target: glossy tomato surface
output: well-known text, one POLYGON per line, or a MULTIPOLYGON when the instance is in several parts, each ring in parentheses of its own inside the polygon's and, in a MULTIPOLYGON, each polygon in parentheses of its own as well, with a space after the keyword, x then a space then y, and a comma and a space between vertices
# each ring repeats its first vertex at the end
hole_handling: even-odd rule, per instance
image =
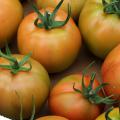
POLYGON ((20 0, 0 0, 0 24, 1 22, 0 29, 0 47, 4 47, 5 44, 11 40, 12 40, 17 31, 18 26, 20 23, 23 17, 23 10, 22 6, 19 1, 20 0))
POLYGON ((45 117, 41 117, 35 120, 68 120, 68 119, 63 117, 57 116, 43 116, 45 117))
MULTIPOLYGON (((48 95, 50 88, 50 80, 48 74, 41 64, 40 64, 36 61, 32 59, 30 59, 29 62, 31 62, 32 68, 29 72, 25 72, 21 71, 16 74, 11 73, 11 71, 6 69, 0 68, 0 108, 0 114, 5 116, 9 118, 16 119, 18 120, 19 118, 21 106, 22 103, 23 115, 24 116, 22 117, 27 118, 31 116, 32 108, 32 102, 33 104, 32 98, 34 98, 36 110, 36 112, 37 114, 39 110, 40 112, 40 109, 45 101, 48 95)), ((4 65, 5 64, 9 64, 9 63, 6 59, 2 58, 0 58, 0 64, 4 65)), ((14 56, 18 61, 22 59, 24 57, 21 55, 14 55, 14 56)), ((28 66, 27 62, 24 66, 28 66)))
MULTIPOLYGON (((81 83, 82 75, 80 74, 74 74, 66 77, 59 81, 53 88, 50 94, 49 101, 48 99, 49 107, 50 109, 53 114, 65 117, 69 119, 70 120, 94 120, 101 112, 100 106, 93 104, 86 99, 82 94, 75 91, 74 92, 73 85, 75 82, 75 88, 82 90, 81 89, 81 83)), ((88 86, 88 85, 90 81, 90 77, 88 76, 86 76, 84 80, 86 86, 88 86)), ((95 88, 99 85, 96 79, 93 85, 93 88, 95 88)))
MULTIPOLYGON (((70 17, 70 19, 66 25, 62 27, 56 28, 49 30, 47 30, 43 28, 39 28, 34 25, 34 22, 37 17, 37 14, 33 12, 33 13, 30 14, 26 16, 20 25, 18 32, 18 46, 20 53, 25 54, 31 52, 32 52, 32 57, 41 63, 47 70, 47 71, 51 73, 63 71, 71 65, 75 59, 78 53, 81 46, 81 37, 79 29, 77 27, 74 22, 70 17)), ((56 21, 63 21, 66 19, 67 15, 63 11, 59 10, 55 18, 56 21)), ((51 11, 51 13, 53 9, 48 8, 47 11, 51 11)), ((42 10, 41 13, 43 13, 46 11, 42 10)))
MULTIPOLYGON (((64 0, 64 2, 62 6, 61 5, 61 9, 62 9, 67 12, 68 8, 68 4, 70 4, 72 11, 72 12, 71 16, 76 20, 79 18, 80 12, 81 11, 86 0, 64 0)), ((36 3, 39 9, 40 8, 41 9, 42 8, 51 7, 55 8, 56 6, 61 0, 34 0, 36 3)))
MULTIPOLYGON (((112 119, 110 120, 120 120, 120 117, 119 108, 114 108, 109 114, 108 116, 112 119)), ((102 114, 95 119, 96 120, 106 120, 105 115, 105 113, 102 114)))
POLYGON ((120 100, 120 96, 119 98, 120 94, 120 72, 119 74, 120 68, 120 45, 119 45, 116 47, 109 53, 102 66, 102 74, 103 82, 105 82, 109 84, 109 85, 105 87, 105 90, 108 95, 113 94, 120 100))
POLYGON ((114 14, 106 14, 104 11, 104 7, 102 3, 102 0, 88 0, 85 5, 81 13, 79 20, 79 26, 85 42, 92 53, 98 57, 102 58, 106 58, 105 57, 114 47, 120 43, 120 19, 118 15, 114 14))

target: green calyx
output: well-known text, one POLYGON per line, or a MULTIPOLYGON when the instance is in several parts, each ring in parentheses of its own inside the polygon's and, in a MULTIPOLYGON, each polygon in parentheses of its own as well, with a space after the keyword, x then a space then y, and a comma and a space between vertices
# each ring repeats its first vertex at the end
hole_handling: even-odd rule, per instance
POLYGON ((23 65, 27 62, 31 55, 31 53, 30 53, 24 57, 21 61, 18 62, 16 58, 13 57, 11 53, 9 47, 8 49, 8 45, 6 45, 6 54, 4 54, 0 49, 0 57, 4 58, 10 61, 10 65, 2 65, 1 63, 0 68, 2 68, 6 69, 11 70, 11 73, 16 74, 20 71, 30 71, 32 68, 31 64, 29 63, 28 62, 29 66, 30 67, 24 67, 23 65))
POLYGON ((105 112, 105 116, 106 120, 112 120, 109 116, 110 113, 113 109, 113 107, 112 107, 105 112))
MULTIPOLYGON (((115 108, 113 107, 109 108, 105 113, 105 119, 108 120, 112 120, 114 119, 110 118, 110 114, 109 116, 110 112, 115 108)), ((118 117, 116 112, 115 115, 116 113, 115 117, 115 120, 120 120, 120 104, 119 107, 119 112, 118 117)), ((114 117, 114 116, 113 115, 113 117, 114 117)))
POLYGON ((115 14, 119 16, 120 16, 120 0, 110 0, 110 2, 105 1, 107 0, 102 0, 102 1, 104 8, 104 12, 107 14, 115 14))
POLYGON ((84 82, 84 78, 86 73, 86 70, 94 63, 92 63, 83 71, 82 80, 82 89, 80 90, 76 88, 75 89, 75 84, 73 85, 73 89, 77 92, 81 94, 92 103, 95 104, 104 104, 108 105, 116 103, 116 102, 117 101, 110 98, 114 96, 113 95, 106 97, 102 97, 98 95, 99 91, 101 91, 102 90, 104 86, 109 85, 107 83, 103 83, 98 86, 97 88, 93 89, 93 85, 95 78, 96 74, 94 71, 91 75, 90 82, 88 86, 85 86, 84 82))
POLYGON ((69 4, 68 5, 68 13, 67 17, 65 21, 55 21, 55 18, 56 14, 61 6, 64 0, 61 0, 54 10, 53 11, 52 13, 48 11, 46 11, 44 15, 41 13, 34 3, 30 2, 32 1, 30 0, 29 1, 31 4, 34 10, 37 14, 39 16, 35 19, 34 23, 36 27, 37 26, 39 28, 46 28, 44 29, 48 30, 61 27, 65 25, 69 21, 71 14, 71 8, 69 4), (40 19, 41 22, 39 22, 40 19))

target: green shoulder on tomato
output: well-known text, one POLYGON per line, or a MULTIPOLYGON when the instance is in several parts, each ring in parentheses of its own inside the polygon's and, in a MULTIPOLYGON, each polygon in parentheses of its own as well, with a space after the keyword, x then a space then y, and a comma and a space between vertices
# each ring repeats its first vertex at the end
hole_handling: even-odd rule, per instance
POLYGON ((51 84, 49 76, 47 72, 41 64, 31 58, 30 59, 31 53, 25 56, 18 54, 10 54, 10 52, 8 52, 5 54, 0 50, 0 94, 0 114, 9 118, 18 120, 20 115, 21 108, 22 108, 23 114, 23 118, 26 119, 30 117, 31 116, 32 108, 32 102, 33 104, 32 98, 34 98, 34 101, 36 114, 38 113, 42 106, 45 102, 48 96, 50 90, 51 84))
POLYGON ((79 22, 79 26, 85 42, 88 47, 92 53, 98 57, 102 58, 106 58, 105 57, 114 47, 120 43, 120 19, 119 14, 120 16, 120 6, 119 8, 120 1, 118 0, 88 0, 85 5, 80 15, 79 22))

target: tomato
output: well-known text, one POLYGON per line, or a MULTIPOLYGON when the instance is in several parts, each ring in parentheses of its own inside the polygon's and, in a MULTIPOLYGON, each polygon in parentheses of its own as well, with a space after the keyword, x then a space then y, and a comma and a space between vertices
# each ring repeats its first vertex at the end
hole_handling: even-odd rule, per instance
MULTIPOLYGON (((35 12, 31 13, 25 17, 19 27, 18 32, 18 46, 20 53, 25 54, 30 52, 31 50, 32 54, 32 57, 38 61, 46 68, 49 73, 59 72, 64 70, 70 66, 72 64, 76 57, 78 53, 81 46, 81 37, 79 29, 77 27, 71 17, 69 20, 64 26, 58 27, 53 28, 55 22, 51 25, 51 21, 53 21, 53 19, 50 19, 53 12, 53 9, 51 8, 47 8, 46 11, 48 11, 44 16, 45 21, 46 19, 49 21, 39 22, 41 21, 38 17, 38 16, 35 12), (37 18, 39 19, 38 24, 41 24, 42 28, 40 28, 34 24, 34 22, 36 19, 37 18)), ((66 13, 60 10, 59 9, 55 17, 55 21, 64 21, 65 20, 67 16, 66 13)), ((45 13, 45 10, 40 10, 42 11, 37 11, 37 13, 40 12, 39 14, 41 14, 45 13)))
POLYGON ((43 116, 45 117, 41 117, 35 120, 68 120, 68 119, 63 117, 57 116, 43 116))
POLYGON ((3 46, 7 43, 6 42, 8 43, 13 38, 17 31, 18 26, 21 21, 23 17, 23 10, 22 6, 19 1, 20 0, 0 0, 0 24, 1 22, 0 29, 0 47, 5 47, 3 46))
POLYGON ((116 2, 113 0, 93 0, 88 0, 85 5, 80 15, 79 22, 79 26, 85 42, 88 47, 93 54, 101 58, 105 58, 105 57, 114 47, 120 43, 120 19, 118 14, 116 13, 119 13, 117 9, 117 12, 114 8, 115 4, 116 4, 117 8, 119 3, 120 2, 114 3, 116 2), (103 3, 101 2, 103 1, 103 3), (102 4, 104 3, 104 5, 102 4), (113 7, 111 7, 112 5, 113 7))
MULTIPOLYGON (((68 4, 70 4, 72 9, 72 14, 71 15, 76 21, 79 17, 79 15, 81 11, 86 0, 64 0, 64 3, 61 7, 63 10, 67 12, 67 8, 68 4)), ((34 0, 39 8, 42 9, 40 8, 45 8, 49 6, 51 7, 55 7, 59 2, 61 0, 34 0)))
MULTIPOLYGON (((92 90, 89 89, 91 89, 89 85, 90 80, 90 76, 85 76, 84 78, 85 88, 86 86, 85 90, 82 86, 82 74, 74 74, 66 77, 59 81, 53 88, 50 94, 49 101, 48 99, 49 107, 50 109, 53 114, 65 117, 69 119, 70 120, 94 120, 101 112, 101 108, 103 107, 100 103, 96 103, 96 102, 100 101, 97 99, 97 101, 95 100, 96 98, 96 95, 90 95, 90 94, 95 92, 93 92, 99 85, 99 84, 96 79, 94 81, 91 86, 93 86, 92 90), (73 85, 75 85, 74 87, 78 90, 75 90, 73 89, 73 85), (95 99, 94 100, 91 98, 95 98, 95 99), (84 89, 84 91, 82 90, 84 89), (93 97, 90 97, 91 96, 93 97)), ((101 95, 101 92, 100 93, 101 95)), ((97 97, 98 98, 98 95, 97 97)))
MULTIPOLYGON (((23 55, 18 54, 14 54, 16 55, 9 56, 5 58, 0 58, 0 110, 0 114, 5 116, 9 118, 16 119, 18 120, 19 118, 19 117, 21 106, 22 103, 23 117, 23 118, 27 118, 31 116, 32 106, 32 98, 34 98, 34 102, 36 110, 36 114, 39 111, 46 99, 48 95, 50 88, 50 80, 47 72, 41 64, 36 61, 30 58, 28 63, 24 63, 22 67, 20 67, 20 62, 23 58, 23 55), (29 62, 30 62, 32 67, 31 70, 27 71, 24 70, 28 68, 29 68, 29 62), (14 58, 16 62, 10 64, 10 62, 6 59, 10 59, 12 63, 12 59, 14 58), (9 65, 9 64, 13 66, 9 67, 1 68, 4 65, 9 65), (19 66, 18 64, 19 62, 19 66)), ((2 55, 0 51, 0 56, 2 55)))
MULTIPOLYGON (((120 117, 119 108, 114 108, 109 114, 109 116, 111 119, 112 120, 120 120, 120 117)), ((105 113, 102 114, 95 119, 97 120, 106 120, 105 115, 105 113)))
MULTIPOLYGON (((120 45, 119 45, 113 49, 108 55, 105 60, 102 66, 102 74, 103 82, 105 82, 109 83, 109 85, 105 87, 105 90, 108 95, 113 94, 117 97, 116 98, 120 96, 120 77, 119 73, 120 69, 120 61, 119 63, 120 59, 120 45)), ((119 99, 120 101, 120 98, 119 99)))

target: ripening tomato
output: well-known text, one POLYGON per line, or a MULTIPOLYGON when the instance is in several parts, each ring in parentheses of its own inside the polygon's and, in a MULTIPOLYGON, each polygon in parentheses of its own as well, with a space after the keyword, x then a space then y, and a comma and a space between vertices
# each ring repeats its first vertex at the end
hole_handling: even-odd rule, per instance
MULTIPOLYGON (((32 57, 41 63, 47 70, 47 71, 51 73, 63 71, 71 65, 75 59, 78 53, 81 46, 81 37, 80 32, 78 28, 70 16, 70 8, 68 8, 68 16, 64 11, 58 10, 56 14, 56 10, 51 8, 46 8, 46 10, 40 10, 42 11, 37 10, 38 16, 35 12, 31 13, 25 17, 19 27, 18 32, 18 46, 20 53, 25 54, 32 52, 32 57)), ((37 9, 36 7, 35 11, 37 9)))
POLYGON ((109 85, 105 87, 105 90, 108 95, 113 94, 120 100, 120 72, 119 74, 120 68, 120 45, 119 45, 113 49, 108 55, 105 60, 102 66, 102 74, 103 82, 105 82, 109 84, 109 85))
POLYGON ((18 26, 21 21, 23 17, 23 10, 22 5, 21 5, 19 0, 0 0, 0 24, 1 22, 0 29, 0 47, 5 47, 3 46, 7 43, 13 38, 17 31, 18 26))
MULTIPOLYGON (((71 15, 76 21, 79 17, 80 11, 81 11, 86 0, 64 0, 64 2, 62 6, 60 7, 67 12, 68 3, 69 5, 70 3, 72 10, 72 14, 71 15)), ((60 0, 34 0, 39 8, 41 9, 42 8, 50 7, 54 7, 58 4, 60 0)))
POLYGON ((88 0, 84 6, 80 15, 79 22, 79 26, 85 42, 92 53, 97 56, 101 58, 105 58, 105 57, 114 47, 120 43, 120 21, 119 12, 120 14, 119 0, 117 2, 113 0, 88 0), (115 8, 114 6, 116 6, 116 10, 115 8))
MULTIPOLYGON (((70 120, 94 120, 101 112, 101 108, 104 106, 101 106, 101 103, 96 103, 99 101, 103 101, 98 99, 99 98, 95 91, 94 91, 99 85, 98 81, 95 78, 93 83, 92 81, 92 85, 90 81, 95 77, 93 75, 91 78, 90 80, 90 76, 85 76, 84 79, 84 86, 83 83, 82 78, 82 74, 74 74, 66 77, 59 81, 53 88, 50 94, 49 101, 48 99, 49 107, 50 109, 53 114, 65 117, 69 119, 70 120)), ((101 93, 100 90, 99 92, 101 93)))
POLYGON ((43 116, 45 117, 41 117, 35 120, 68 120, 68 119, 63 117, 57 116, 43 116))
POLYGON ((9 118, 16 119, 18 120, 19 118, 21 108, 21 104, 22 104, 23 116, 23 118, 27 118, 31 116, 32 106, 32 98, 34 98, 34 102, 36 111, 37 114, 39 112, 47 97, 50 89, 50 80, 47 72, 40 63, 30 58, 28 62, 25 62, 26 57, 28 60, 28 56, 24 57, 24 60, 22 55, 17 54, 8 56, 2 54, 0 50, 0 56, 5 56, 0 58, 0 114, 5 116, 9 118))
MULTIPOLYGON (((108 115, 108 116, 110 119, 111 120, 120 120, 120 117, 119 108, 115 108, 111 111, 110 112, 108 115)), ((107 120, 105 117, 105 113, 102 114, 95 119, 96 120, 107 120)), ((109 120, 109 119, 108 118, 108 120, 109 120)))

